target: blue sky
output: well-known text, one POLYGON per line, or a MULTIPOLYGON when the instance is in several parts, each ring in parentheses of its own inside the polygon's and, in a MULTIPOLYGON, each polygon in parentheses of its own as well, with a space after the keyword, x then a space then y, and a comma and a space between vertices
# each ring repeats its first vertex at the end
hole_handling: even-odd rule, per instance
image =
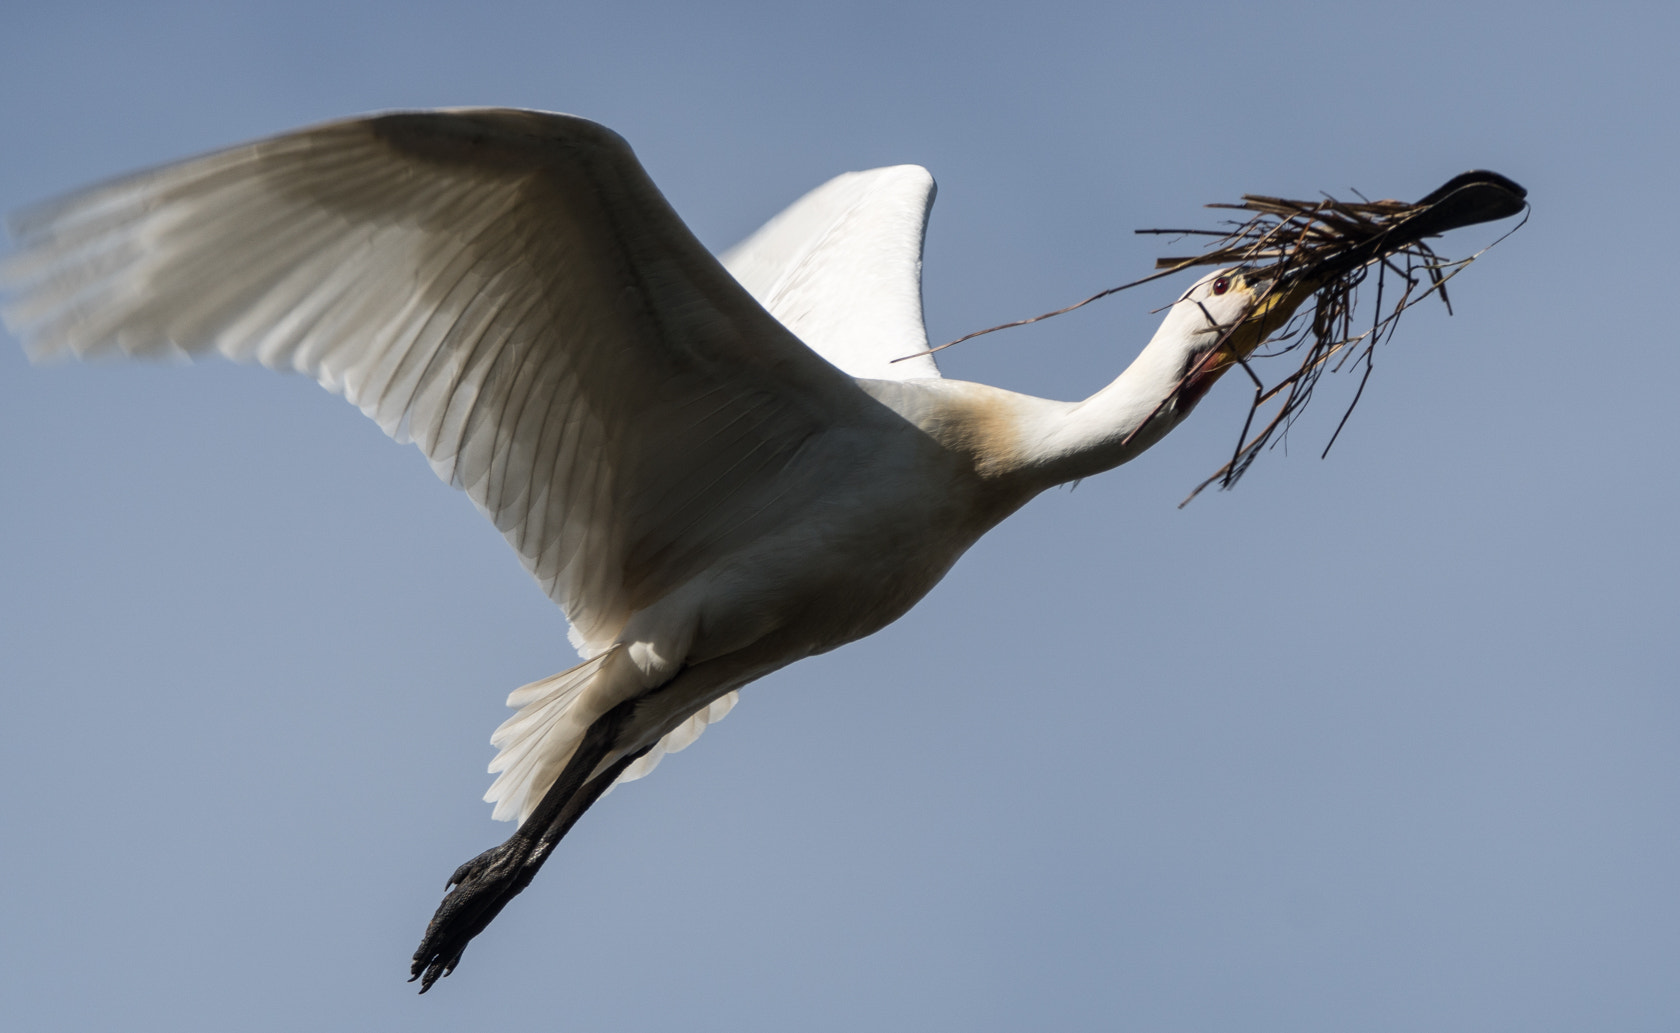
MULTIPOLYGON (((1198 206, 1250 192, 1416 197, 1466 167, 1497 168, 1531 190, 1531 223, 1454 282, 1455 316, 1427 306, 1408 315, 1329 460, 1316 459, 1341 410, 1329 397, 1235 490, 1174 507, 1228 452, 1247 402, 1240 384, 1221 384, 1187 424, 1133 465, 1039 499, 980 543, 921 607, 876 637, 768 678, 698 744, 592 810, 530 888, 425 999, 401 980, 452 867, 506 835, 479 800, 505 693, 571 663, 561 618, 473 508, 352 408, 301 380, 233 366, 29 365, 12 343, 0 359, 0 992, 17 1029, 478 1029, 489 1023, 572 1030, 1671 1030, 1680 1018, 1680 697, 1675 693, 1676 459, 1672 182, 1680 165, 1671 5, 888 4, 346 5, 34 4, 8 12, 0 43, 0 209, 15 208, 103 177, 331 117, 393 107, 493 104, 573 111, 616 128, 704 241, 724 248, 810 187, 844 170, 917 161, 941 182, 926 252, 925 304, 935 340, 1058 306, 1147 271, 1162 244, 1131 230, 1208 219, 1198 206)), ((947 353, 945 374, 1057 397, 1089 395, 1129 361, 1180 284, 1170 282, 947 353)), ((1447 250, 1468 250, 1497 234, 1472 229, 1447 250)))

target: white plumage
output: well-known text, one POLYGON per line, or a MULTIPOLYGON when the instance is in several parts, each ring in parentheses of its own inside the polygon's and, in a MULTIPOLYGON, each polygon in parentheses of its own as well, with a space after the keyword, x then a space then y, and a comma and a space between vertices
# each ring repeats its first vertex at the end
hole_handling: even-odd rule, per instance
POLYGON ((905 379, 940 376, 928 346, 922 315, 921 280, 922 243, 936 187, 930 173, 920 166, 906 165, 840 175, 810 192, 719 258, 736 279, 790 331, 845 373, 858 378, 905 379))
MULTIPOLYGON (((777 668, 876 631, 918 601, 981 534, 1045 488, 1121 464, 1170 431, 1236 354, 1259 341, 1229 332, 1251 314, 1256 292, 1239 271, 1208 275, 1170 310, 1157 336, 1117 381, 1082 403, 1054 402, 939 377, 931 357, 889 361, 925 349, 919 281, 922 237, 934 189, 927 171, 910 165, 842 176, 812 192, 718 261, 693 238, 616 134, 580 118, 505 109, 395 114, 331 123, 118 180, 25 213, 16 225, 23 247, 5 269, 19 296, 6 315, 34 356, 220 354, 306 374, 349 399, 399 440, 413 440, 442 479, 468 492, 567 616, 584 663, 512 693, 518 712, 495 733, 495 817, 526 819, 556 784, 593 727, 605 729, 571 779, 584 792, 552 839, 612 780, 638 777, 730 710, 738 687, 777 668)), ((427 960, 427 983, 449 969, 480 924, 427 960)))

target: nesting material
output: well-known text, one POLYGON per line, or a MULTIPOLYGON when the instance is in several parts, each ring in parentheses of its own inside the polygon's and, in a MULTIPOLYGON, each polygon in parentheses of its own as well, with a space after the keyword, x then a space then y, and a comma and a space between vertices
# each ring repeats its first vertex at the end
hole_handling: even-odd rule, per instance
POLYGON ((1213 204, 1211 208, 1250 213, 1246 219, 1216 230, 1143 230, 1139 233, 1213 237, 1201 254, 1158 259, 1156 269, 1166 273, 1197 266, 1242 266, 1252 279, 1269 283, 1256 308, 1278 294, 1311 295, 1311 303, 1283 323, 1257 352, 1238 361, 1255 386, 1254 399, 1231 459, 1189 494, 1182 506, 1211 484, 1230 489, 1266 447, 1279 441, 1311 400, 1324 372, 1359 371, 1359 384, 1322 453, 1327 454, 1357 404, 1372 371, 1376 346, 1391 337, 1403 311, 1435 294, 1451 312, 1446 284, 1487 249, 1461 259, 1444 258, 1426 241, 1449 230, 1514 215, 1527 209, 1524 188, 1496 173, 1477 171, 1458 176, 1415 204, 1391 200, 1347 202, 1328 197, 1313 201, 1246 194, 1238 204, 1213 204), (1297 368, 1276 382, 1267 385, 1248 360, 1298 355, 1297 368), (1369 318, 1357 317, 1362 289, 1374 293, 1369 318))

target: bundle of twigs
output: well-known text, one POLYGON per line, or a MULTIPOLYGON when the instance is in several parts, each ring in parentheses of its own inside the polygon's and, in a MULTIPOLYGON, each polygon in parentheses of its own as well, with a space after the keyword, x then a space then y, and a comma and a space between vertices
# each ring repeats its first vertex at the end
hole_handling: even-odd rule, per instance
POLYGON ((1273 332, 1269 348, 1249 358, 1270 358, 1299 352, 1300 362, 1293 372, 1268 387, 1244 357, 1238 361, 1256 389, 1231 459, 1184 498, 1183 506, 1213 483, 1230 490, 1267 445, 1283 438, 1310 401, 1324 371, 1359 370, 1359 382, 1319 459, 1330 453, 1371 378, 1377 346, 1392 337, 1402 312, 1436 293, 1450 315, 1446 284, 1488 249, 1463 259, 1442 259, 1424 240, 1446 230, 1513 215, 1525 207, 1525 190, 1496 173, 1477 171, 1454 178, 1419 202, 1345 202, 1328 197, 1312 202, 1244 194, 1242 203, 1207 205, 1253 214, 1220 230, 1140 230, 1136 232, 1216 237, 1200 255, 1156 260, 1156 269, 1170 272, 1198 265, 1243 265, 1269 284, 1258 305, 1275 292, 1315 285, 1312 306, 1273 332), (1376 297, 1369 321, 1353 322, 1360 291, 1376 273, 1376 297), (1250 433, 1265 405, 1283 396, 1257 432, 1250 433))
POLYGON ((1321 199, 1313 202, 1249 194, 1238 204, 1213 204, 1208 207, 1251 213, 1245 221, 1231 220, 1222 230, 1148 229, 1137 233, 1213 237, 1200 255, 1158 259, 1155 274, 1104 291, 1059 310, 978 331, 930 350, 936 351, 995 330, 1028 324, 1073 310, 1114 293, 1196 266, 1242 266, 1252 282, 1269 282, 1255 309, 1280 292, 1312 291, 1312 304, 1298 315, 1282 318, 1268 339, 1271 348, 1237 359, 1255 386, 1254 399, 1230 461, 1192 491, 1181 506, 1216 481, 1223 490, 1232 487, 1269 443, 1285 434, 1311 398, 1324 371, 1360 369, 1360 383, 1322 454, 1327 454, 1360 399, 1373 367, 1374 348, 1392 335, 1402 311, 1435 294, 1451 309, 1445 284, 1488 249, 1459 260, 1444 260, 1424 240, 1449 230, 1514 215, 1527 208, 1524 188, 1497 173, 1478 171, 1461 174, 1418 202, 1321 199), (1298 368, 1269 387, 1261 380, 1247 360, 1300 353, 1298 368), (1354 321, 1359 293, 1375 271, 1375 299, 1370 323, 1354 321), (1281 403, 1251 435, 1262 409, 1281 395, 1281 403))
POLYGON ((1259 303, 1273 293, 1315 283, 1312 307, 1284 323, 1254 359, 1299 353, 1298 368, 1272 385, 1265 384, 1245 359, 1238 360, 1256 388, 1254 398, 1231 459, 1190 493, 1182 505, 1213 483, 1230 489, 1268 444, 1281 439, 1311 399, 1324 371, 1360 370, 1360 379, 1349 403, 1321 455, 1327 455, 1359 401, 1372 370, 1375 348, 1392 335, 1403 311, 1434 294, 1452 311, 1445 284, 1483 253, 1456 260, 1442 259, 1424 239, 1453 228, 1511 215, 1525 207, 1523 188, 1495 173, 1464 173, 1416 204, 1391 200, 1347 202, 1328 197, 1313 202, 1249 194, 1239 204, 1213 204, 1208 207, 1253 213, 1221 230, 1142 230, 1138 233, 1214 237, 1210 245, 1199 255, 1158 259, 1157 269, 1167 273, 1194 266, 1246 266, 1269 284, 1259 303), (1370 322, 1355 322, 1358 294, 1375 272, 1375 298, 1370 322), (1250 434, 1265 405, 1282 397, 1258 431, 1250 434))

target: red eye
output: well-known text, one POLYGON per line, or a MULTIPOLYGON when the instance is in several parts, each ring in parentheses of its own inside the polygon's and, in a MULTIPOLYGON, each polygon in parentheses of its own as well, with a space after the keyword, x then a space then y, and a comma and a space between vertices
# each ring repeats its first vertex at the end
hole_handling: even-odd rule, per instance
POLYGON ((1228 277, 1221 276, 1217 278, 1212 282, 1211 289, 1212 294, 1219 295, 1226 293, 1230 286, 1230 281, 1228 277))

